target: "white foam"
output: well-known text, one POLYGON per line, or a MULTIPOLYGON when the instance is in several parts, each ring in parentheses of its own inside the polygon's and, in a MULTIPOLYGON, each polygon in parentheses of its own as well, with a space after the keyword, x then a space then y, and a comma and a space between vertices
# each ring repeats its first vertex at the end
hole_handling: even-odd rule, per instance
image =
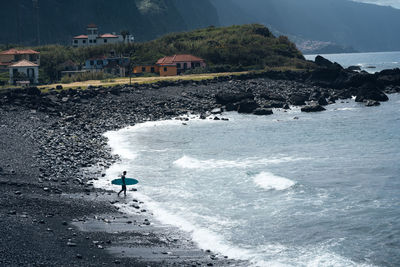
POLYGON ((357 108, 353 108, 348 107, 344 108, 338 108, 335 110, 342 111, 348 111, 357 110, 357 108))
POLYGON ((284 190, 289 188, 296 184, 295 183, 295 182, 289 179, 283 177, 277 176, 271 173, 267 172, 261 172, 261 173, 255 176, 254 179, 255 184, 264 189, 269 190, 284 190))
POLYGON ((304 160, 305 158, 282 157, 280 158, 250 158, 234 160, 218 160, 214 159, 200 160, 186 155, 173 162, 173 164, 180 168, 189 169, 205 169, 228 168, 247 168, 262 165, 262 166, 272 164, 277 164, 295 161, 304 160))

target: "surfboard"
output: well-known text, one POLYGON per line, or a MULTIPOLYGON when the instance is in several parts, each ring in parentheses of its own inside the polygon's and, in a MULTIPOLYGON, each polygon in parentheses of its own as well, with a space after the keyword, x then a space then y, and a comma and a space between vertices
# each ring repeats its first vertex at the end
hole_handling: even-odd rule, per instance
MULTIPOLYGON (((125 178, 125 181, 126 185, 134 185, 139 183, 139 181, 135 179, 131 178, 125 178)), ((115 179, 110 182, 114 185, 122 185, 122 179, 120 178, 116 179, 115 179)))

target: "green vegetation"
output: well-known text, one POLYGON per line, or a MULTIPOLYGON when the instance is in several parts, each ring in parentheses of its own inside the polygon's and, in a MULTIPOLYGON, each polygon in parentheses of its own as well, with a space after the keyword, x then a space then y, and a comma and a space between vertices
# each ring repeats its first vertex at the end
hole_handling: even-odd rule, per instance
POLYGON ((101 72, 84 72, 86 73, 81 73, 70 76, 72 77, 65 76, 61 78, 61 83, 66 83, 79 82, 91 80, 100 80, 107 81, 113 79, 111 78, 115 78, 115 76, 107 73, 101 72))
MULTIPOLYGON (((133 64, 153 64, 161 57, 177 54, 191 54, 205 59, 208 68, 193 70, 187 74, 225 72, 232 72, 273 68, 296 69, 306 69, 313 68, 312 63, 307 62, 294 44, 289 41, 287 37, 281 36, 277 38, 272 35, 267 27, 256 24, 225 27, 218 28, 213 27, 182 33, 169 34, 153 41, 143 43, 106 45, 83 48, 75 48, 57 45, 42 46, 32 48, 41 52, 41 71, 40 76, 44 83, 60 81, 60 73, 63 69, 63 64, 69 60, 82 67, 85 60, 93 57, 111 54, 129 56, 133 64)), ((83 81, 88 77, 78 76, 73 79, 64 78, 64 82, 83 81)), ((100 77, 101 81, 110 77, 100 77)))

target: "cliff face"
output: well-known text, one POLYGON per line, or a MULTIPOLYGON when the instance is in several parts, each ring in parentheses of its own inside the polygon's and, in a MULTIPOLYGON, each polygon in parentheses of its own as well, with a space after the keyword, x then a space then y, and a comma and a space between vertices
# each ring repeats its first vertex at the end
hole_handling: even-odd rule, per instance
POLYGON ((393 51, 400 50, 400 36, 397 29, 400 25, 400 10, 395 8, 355 2, 350 0, 256 0, 248 0, 244 1, 240 0, 211 0, 217 9, 220 19, 222 25, 229 25, 237 23, 261 23, 286 35, 295 36, 304 40, 310 40, 330 43, 346 47, 351 47, 359 51, 393 51))
POLYGON ((198 1, 194 0, 116 0, 112 1, 106 0, 38 0, 39 9, 35 9, 35 1, 29 0, 6 0, 0 11, 0 25, 4 25, 0 39, 0 43, 18 43, 26 45, 38 45, 37 37, 39 32, 41 44, 56 43, 69 44, 72 37, 86 32, 86 25, 90 23, 98 24, 100 32, 119 32, 126 29, 135 36, 137 41, 143 41, 153 39, 166 33, 189 30, 200 27, 219 24, 217 14, 213 5, 207 0, 198 1))

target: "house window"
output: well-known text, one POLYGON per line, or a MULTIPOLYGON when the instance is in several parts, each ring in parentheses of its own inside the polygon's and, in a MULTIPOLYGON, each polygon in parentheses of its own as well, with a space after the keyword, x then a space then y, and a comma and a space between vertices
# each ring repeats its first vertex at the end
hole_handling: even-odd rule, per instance
POLYGON ((86 40, 83 40, 84 45, 86 42, 86 40))
POLYGON ((93 43, 96 43, 97 41, 98 40, 93 40, 93 43))
POLYGON ((78 42, 78 40, 74 40, 74 43, 77 44, 78 42))
POLYGON ((164 67, 164 72, 167 72, 167 67, 164 67))
POLYGON ((154 67, 151 67, 151 73, 154 73, 155 71, 154 67))
POLYGON ((107 39, 104 39, 104 43, 107 43, 107 39))
POLYGON ((89 43, 92 43, 92 40, 89 40, 89 43))
POLYGON ((146 68, 144 67, 142 67, 142 72, 146 72, 146 68))
POLYGON ((184 63, 184 69, 187 69, 187 63, 184 63))
POLYGON ((177 63, 177 68, 181 68, 181 63, 177 63))
POLYGON ((97 63, 97 65, 103 65, 103 61, 102 60, 98 60, 97 63))
POLYGON ((90 65, 94 65, 94 61, 92 59, 90 62, 90 65))

